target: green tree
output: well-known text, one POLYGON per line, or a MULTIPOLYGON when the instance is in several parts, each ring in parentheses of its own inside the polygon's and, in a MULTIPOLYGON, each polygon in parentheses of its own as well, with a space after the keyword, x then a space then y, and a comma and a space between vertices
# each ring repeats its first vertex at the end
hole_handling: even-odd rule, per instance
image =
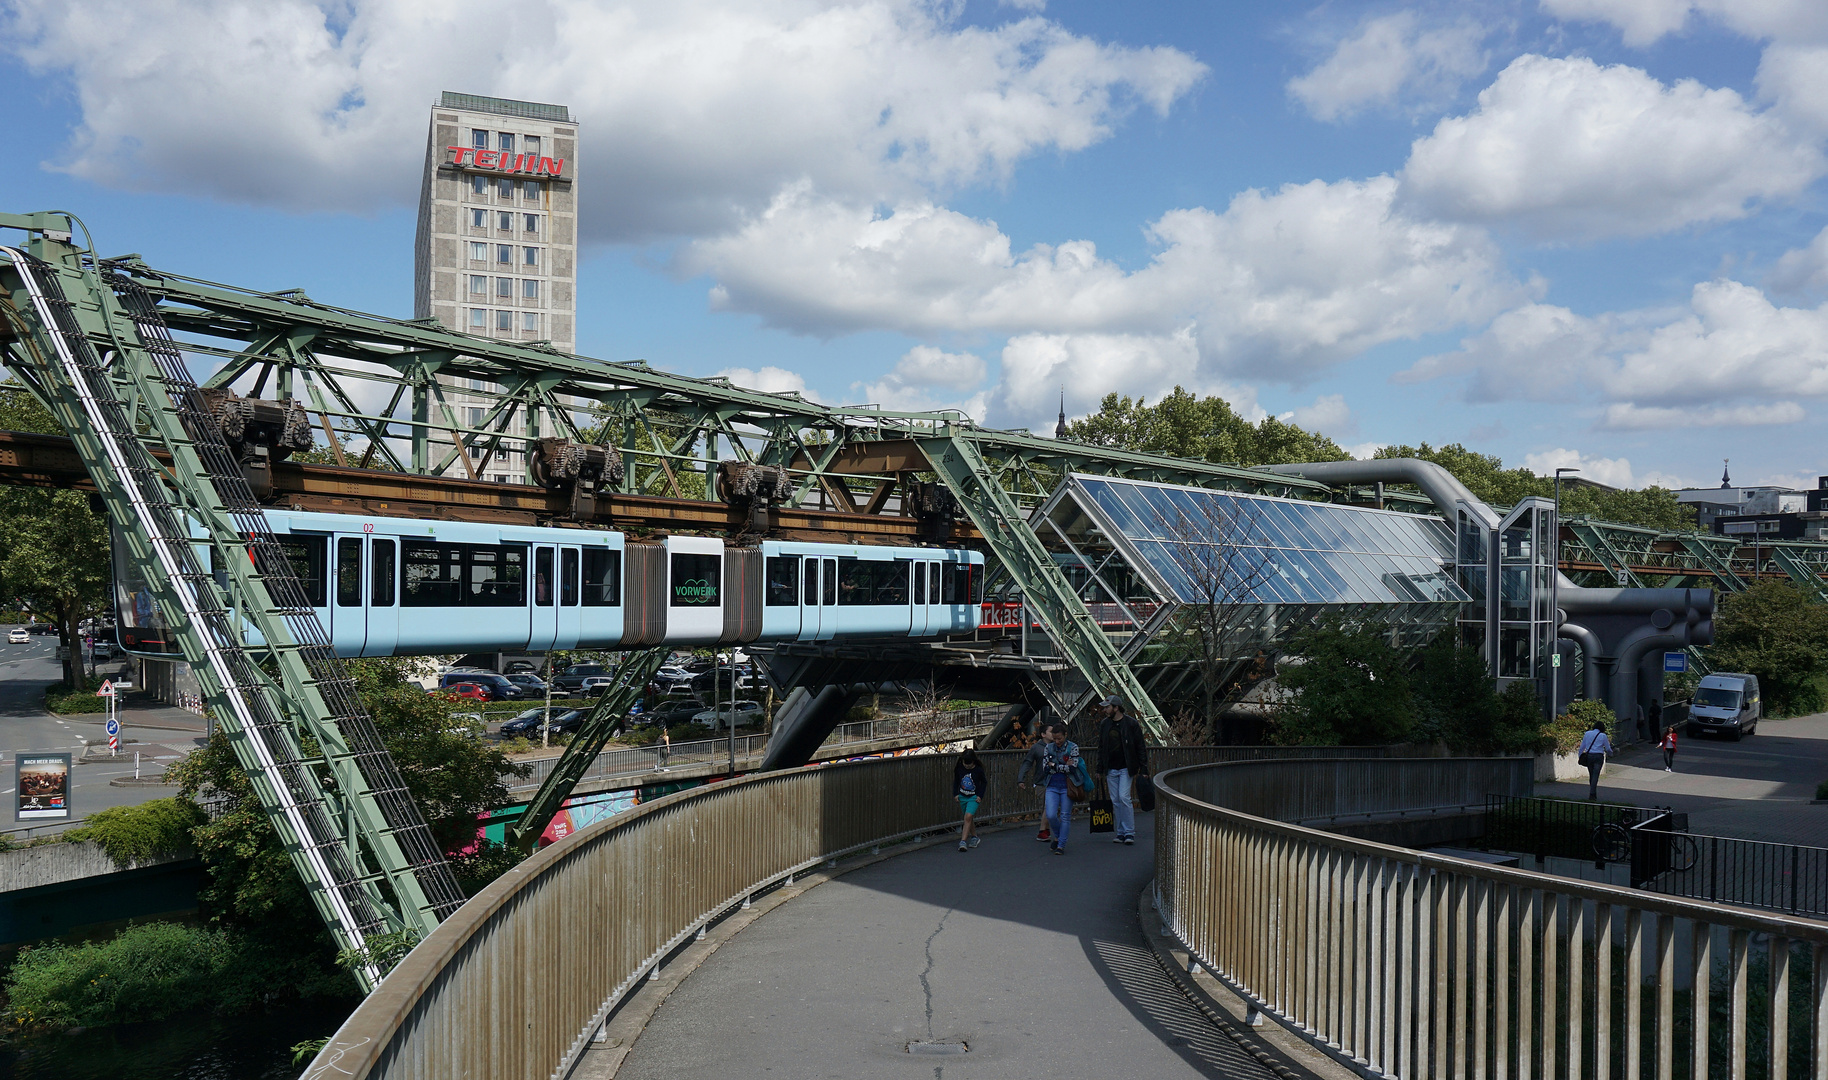
POLYGON ((1456 748, 1471 747, 1491 739, 1501 709, 1481 651, 1461 643, 1452 629, 1441 632, 1418 655, 1412 677, 1416 717, 1415 737, 1422 742, 1442 741, 1456 748))
POLYGON ((1718 670, 1757 675, 1768 714, 1791 715, 1819 710, 1825 703, 1823 681, 1828 675, 1828 605, 1814 600, 1809 593, 1790 581, 1761 581, 1740 594, 1724 594, 1714 619, 1715 643, 1708 651, 1709 665, 1718 670))
POLYGON ((1291 639, 1287 655, 1296 661, 1279 664, 1277 677, 1284 688, 1293 692, 1294 700, 1271 737, 1283 745, 1384 745, 1412 739, 1416 721, 1405 655, 1390 644, 1388 633, 1377 626, 1348 624, 1335 618, 1308 627, 1291 639))
MULTIPOLYGON (((479 725, 460 715, 465 709, 447 696, 428 694, 406 679, 407 658, 379 658, 347 662, 360 695, 409 790, 444 851, 456 851, 475 844, 478 814, 508 802, 506 777, 524 773, 497 748, 482 741, 479 725)), ((227 739, 219 735, 166 770, 185 798, 197 800, 206 792, 222 805, 215 817, 193 830, 193 840, 210 879, 199 897, 212 922, 316 941, 328 957, 331 942, 227 739)), ((511 865, 485 851, 458 862, 471 893, 511 865)))
POLYGON ((1092 445, 1237 465, 1280 464, 1307 461, 1350 459, 1333 440, 1271 417, 1254 424, 1238 415, 1229 403, 1217 396, 1199 397, 1178 386, 1151 406, 1143 399, 1112 394, 1105 396, 1097 412, 1068 424, 1068 438, 1092 445))
MULTIPOLYGON (((81 660, 79 622, 106 610, 111 571, 106 520, 93 511, 85 494, 67 490, 11 487, 0 490, 0 520, 6 523, 7 544, 0 548, 0 595, 44 617, 58 628, 60 643, 66 648, 65 683, 74 690, 86 689, 87 682, 81 660)), ((0 384, 0 429, 45 434, 63 434, 52 415, 15 380, 0 384)))

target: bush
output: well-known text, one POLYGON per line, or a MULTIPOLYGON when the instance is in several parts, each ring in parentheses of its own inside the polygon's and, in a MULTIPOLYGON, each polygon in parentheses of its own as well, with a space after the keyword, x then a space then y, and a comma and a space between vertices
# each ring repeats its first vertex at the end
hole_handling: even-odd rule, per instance
POLYGON ((66 684, 58 683, 46 688, 44 695, 44 707, 49 712, 62 715, 75 715, 104 713, 107 708, 106 699, 97 696, 94 689, 72 691, 66 684))
POLYGON ((1585 733, 1596 719, 1600 721, 1609 737, 1615 736, 1618 725, 1617 717, 1602 701, 1580 700, 1572 703, 1568 712, 1560 715, 1545 728, 1543 734, 1552 741, 1557 752, 1566 754, 1576 752, 1585 733))
POLYGON ((1294 637, 1288 650, 1304 662, 1278 667, 1280 685, 1294 692, 1294 701, 1272 736, 1283 745, 1384 745, 1406 741, 1412 734, 1414 719, 1409 678, 1403 655, 1390 644, 1388 633, 1374 626, 1351 626, 1336 619, 1307 628, 1294 637))
POLYGON ((206 819, 204 814, 189 800, 170 798, 100 811, 88 817, 85 826, 63 832, 63 838, 72 841, 92 841, 100 844, 112 859, 120 865, 188 850, 192 845, 191 830, 206 819))
POLYGON ((1489 738, 1479 747, 1504 754, 1541 753, 1551 748, 1555 742, 1547 734, 1542 719, 1542 705, 1531 684, 1522 681, 1509 684, 1501 695, 1497 695, 1498 709, 1489 738))
POLYGON ((343 973, 325 973, 291 951, 227 931, 172 923, 149 923, 126 928, 109 941, 38 946, 22 950, 6 978, 7 1016, 15 1025, 30 1027, 93 1027, 129 1021, 158 1021, 198 1007, 231 1013, 298 997, 341 996, 356 992, 355 981, 343 973))

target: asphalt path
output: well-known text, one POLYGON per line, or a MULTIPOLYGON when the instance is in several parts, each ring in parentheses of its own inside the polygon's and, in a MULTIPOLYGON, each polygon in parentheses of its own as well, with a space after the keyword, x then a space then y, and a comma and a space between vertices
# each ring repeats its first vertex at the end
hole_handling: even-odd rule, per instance
MULTIPOLYGON (((62 662, 55 659, 56 637, 34 635, 26 645, 5 644, 10 625, 0 625, 0 784, 0 831, 25 827, 14 819, 17 755, 22 752, 62 752, 80 760, 90 742, 106 745, 105 714, 58 717, 46 713, 43 704, 44 689, 62 679, 62 662)), ((73 765, 72 818, 80 818, 98 810, 172 796, 175 788, 164 786, 116 787, 109 780, 134 776, 133 751, 142 752, 142 775, 152 775, 193 747, 204 726, 201 716, 191 722, 169 719, 176 709, 130 710, 122 715, 122 755, 111 760, 73 765), (161 725, 157 729, 135 724, 141 716, 161 725)), ((100 665, 104 675, 111 675, 124 666, 119 662, 100 665)))
POLYGON ((1150 815, 1139 815, 1137 845, 1113 846, 1108 835, 1089 836, 1077 820, 1067 856, 1054 857, 1029 829, 993 833, 970 853, 943 844, 863 867, 811 890, 750 924, 686 978, 654 1015, 619 1069, 618 1080, 694 1077, 889 1078, 896 1080, 1051 1080, 1062 1077, 1267 1077, 1271 1075, 1194 1009, 1156 964, 1138 925, 1138 894, 1154 872, 1150 815), (935 1044, 969 1047, 955 1054, 910 1053, 935 1044))

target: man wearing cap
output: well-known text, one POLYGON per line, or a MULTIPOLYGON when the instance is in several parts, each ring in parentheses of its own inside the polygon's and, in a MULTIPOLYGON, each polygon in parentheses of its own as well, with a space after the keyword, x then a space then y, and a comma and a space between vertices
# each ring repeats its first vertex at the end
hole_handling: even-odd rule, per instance
POLYGON ((1141 724, 1127 713, 1120 698, 1114 695, 1101 702, 1102 715, 1097 734, 1098 762, 1099 774, 1105 779, 1113 808, 1115 843, 1133 845, 1135 829, 1131 792, 1133 776, 1147 775, 1146 748, 1141 724))

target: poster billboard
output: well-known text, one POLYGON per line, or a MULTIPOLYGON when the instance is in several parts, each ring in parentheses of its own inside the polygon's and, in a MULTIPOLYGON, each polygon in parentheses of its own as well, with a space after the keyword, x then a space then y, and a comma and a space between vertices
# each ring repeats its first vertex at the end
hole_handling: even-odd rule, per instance
POLYGON ((70 817, 71 754, 65 753, 43 753, 21 752, 17 755, 16 774, 16 821, 66 819, 70 817))

